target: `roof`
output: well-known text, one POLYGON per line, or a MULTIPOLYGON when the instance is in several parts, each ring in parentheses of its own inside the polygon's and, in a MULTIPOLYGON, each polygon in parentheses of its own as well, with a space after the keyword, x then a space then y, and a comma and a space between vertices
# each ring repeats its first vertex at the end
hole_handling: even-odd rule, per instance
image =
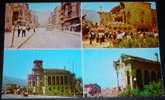
POLYGON ((130 55, 124 54, 120 57, 124 57, 124 58, 128 57, 126 58, 130 57, 131 59, 129 60, 137 60, 143 62, 147 62, 157 64, 161 63, 153 60, 152 60, 140 57, 130 55))
POLYGON ((63 69, 59 69, 53 68, 51 69, 44 69, 44 72, 53 72, 54 73, 59 72, 62 73, 60 72, 65 73, 72 73, 70 71, 63 69))

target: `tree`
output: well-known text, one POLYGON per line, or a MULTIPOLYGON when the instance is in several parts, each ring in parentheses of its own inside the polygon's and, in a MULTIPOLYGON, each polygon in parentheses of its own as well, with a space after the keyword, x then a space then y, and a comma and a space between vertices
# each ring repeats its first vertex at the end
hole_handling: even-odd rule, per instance
POLYGON ((161 81, 157 82, 153 82, 147 85, 145 85, 143 89, 135 88, 137 89, 132 89, 129 87, 122 92, 121 95, 122 96, 159 96, 163 95, 163 91, 161 81))

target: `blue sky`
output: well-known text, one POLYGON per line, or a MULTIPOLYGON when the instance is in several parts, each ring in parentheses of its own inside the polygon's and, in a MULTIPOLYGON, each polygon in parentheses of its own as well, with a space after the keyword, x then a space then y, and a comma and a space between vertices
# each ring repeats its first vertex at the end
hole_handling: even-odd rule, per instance
POLYGON ((54 9, 55 8, 61 4, 59 3, 29 3, 29 8, 30 10, 41 11, 53 11, 54 9))
POLYGON ((85 49, 83 53, 83 67, 84 83, 87 84, 91 83, 95 83, 99 84, 102 88, 110 88, 116 86, 116 78, 115 69, 113 67, 113 60, 117 60, 121 55, 123 53, 131 55, 145 58, 153 60, 156 60, 155 53, 156 51, 159 55, 159 49, 157 48, 148 48, 142 49, 144 48, 140 48, 138 49, 85 49))
POLYGON ((77 77, 79 77, 83 78, 83 82, 86 84, 93 83, 97 83, 103 88, 110 88, 116 86, 116 76, 115 71, 113 67, 113 60, 117 60, 121 55, 123 53, 135 56, 142 57, 147 59, 156 60, 155 53, 156 51, 159 55, 159 49, 157 48, 143 48, 133 49, 135 48, 127 49, 117 49, 113 48, 115 49, 83 49, 82 51, 77 49, 75 50, 5 50, 4 53, 4 58, 3 75, 23 79, 27 79, 27 75, 31 73, 33 65, 33 61, 37 59, 39 60, 43 60, 43 67, 46 68, 57 68, 64 69, 64 66, 66 66, 66 69, 71 71, 72 73, 74 67, 74 73, 75 71, 77 77))
MULTIPOLYGON (((102 6, 102 8, 104 11, 108 11, 118 5, 119 5, 119 2, 97 2, 85 3, 86 2, 82 3, 81 4, 82 9, 88 9, 97 11, 100 10, 100 6, 102 6)), ((29 6, 30 10, 41 11, 53 11, 54 8, 60 5, 60 3, 29 3, 29 6)), ((151 7, 155 9, 156 7, 155 2, 149 2, 151 3, 151 7)))
MULTIPOLYGON (((109 12, 110 10, 116 6, 117 6, 121 3, 117 2, 90 2, 86 3, 81 3, 81 7, 82 9, 86 9, 90 10, 99 11, 100 9, 101 6, 102 8, 102 10, 105 11, 109 12)), ((156 7, 155 2, 149 2, 151 3, 151 6, 154 10, 156 7)))
POLYGON ((64 66, 66 66, 66 69, 72 71, 73 73, 73 69, 76 74, 77 77, 81 77, 82 76, 81 69, 81 54, 80 50, 44 50, 5 50, 4 53, 4 60, 3 75, 8 76, 9 76, 22 79, 27 79, 27 75, 31 73, 32 72, 33 62, 33 61, 38 59, 39 60, 43 60, 43 68, 57 68, 64 69, 64 66))

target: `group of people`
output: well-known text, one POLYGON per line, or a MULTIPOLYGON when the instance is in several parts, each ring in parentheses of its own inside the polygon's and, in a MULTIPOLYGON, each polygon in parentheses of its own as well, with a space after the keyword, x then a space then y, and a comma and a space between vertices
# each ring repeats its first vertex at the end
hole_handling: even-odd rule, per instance
POLYGON ((105 42, 110 42, 111 45, 108 47, 148 47, 146 46, 152 47, 156 47, 154 46, 158 45, 158 33, 154 32, 132 32, 116 31, 117 32, 106 31, 102 32, 104 31, 99 32, 94 30, 92 30, 88 32, 90 44, 91 45, 95 43, 99 43, 100 45, 105 42))
MULTIPOLYGON (((30 25, 15 25, 14 30, 14 32, 17 31, 17 35, 19 38, 22 33, 22 37, 26 37, 26 33, 30 31, 32 28, 31 29, 30 25)), ((33 27, 33 32, 35 32, 35 27, 33 27)))

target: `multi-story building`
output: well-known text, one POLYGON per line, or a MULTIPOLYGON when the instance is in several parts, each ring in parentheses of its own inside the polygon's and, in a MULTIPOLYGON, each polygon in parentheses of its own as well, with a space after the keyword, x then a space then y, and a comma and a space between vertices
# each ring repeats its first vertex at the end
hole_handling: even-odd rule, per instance
POLYGON ((149 84, 151 82, 160 80, 161 76, 160 71, 160 62, 142 58, 141 57, 137 57, 129 55, 123 54, 119 60, 115 61, 114 62, 114 67, 116 71, 117 77, 118 77, 117 81, 119 89, 123 90, 127 88, 127 87, 136 88, 143 88, 143 86, 149 84))
POLYGON ((81 16, 80 6, 80 2, 71 2, 73 3, 69 2, 62 2, 61 4, 61 8, 63 17, 61 17, 62 23, 62 30, 66 30, 71 31, 80 32, 81 28, 81 24, 80 20, 81 16))
POLYGON ((37 13, 36 11, 31 11, 32 19, 31 17, 32 23, 32 25, 35 27, 39 26, 38 18, 37 13))
POLYGON ((37 92, 35 93, 37 94, 46 95, 50 95, 67 96, 76 96, 81 94, 82 92, 82 87, 81 82, 83 82, 79 79, 77 79, 74 73, 71 73, 71 72, 64 69, 43 69, 42 65, 42 61, 38 60, 36 60, 32 63, 34 63, 34 68, 31 70, 33 71, 32 74, 29 75, 28 78, 29 93, 37 92))
POLYGON ((13 25, 18 24, 27 24, 32 23, 31 20, 31 14, 29 10, 28 4, 26 3, 11 3, 13 4, 8 3, 7 5, 6 3, 5 18, 5 31, 7 32, 11 32, 13 27, 13 25))
MULTIPOLYGON (((138 2, 121 2, 120 5, 117 6, 112 9, 109 13, 109 15, 106 13, 108 12, 99 12, 100 18, 101 19, 100 22, 101 23, 105 25, 108 25, 110 30, 113 31, 130 31, 134 32, 141 31, 153 31, 153 22, 152 11, 151 5, 150 3, 138 2), (109 16, 109 19, 106 18, 108 18, 107 16, 109 16)), ((154 23, 156 23, 155 20, 154 23)))
POLYGON ((62 15, 61 10, 61 6, 57 6, 54 10, 52 14, 52 24, 54 25, 55 29, 60 30, 62 30, 62 20, 61 19, 62 15))

